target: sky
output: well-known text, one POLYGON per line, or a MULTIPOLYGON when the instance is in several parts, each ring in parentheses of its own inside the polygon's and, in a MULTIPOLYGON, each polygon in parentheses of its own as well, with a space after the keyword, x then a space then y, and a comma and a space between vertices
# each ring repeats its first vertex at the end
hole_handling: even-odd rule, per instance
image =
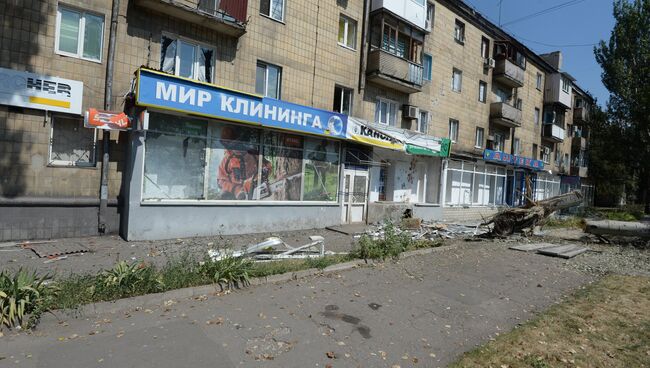
POLYGON ((594 95, 601 106, 605 105, 609 95, 601 80, 601 69, 594 56, 593 46, 601 40, 608 40, 615 22, 612 13, 612 0, 463 0, 494 23, 499 25, 499 2, 502 1, 501 10, 501 24, 504 29, 532 50, 539 54, 559 50, 563 52, 563 69, 577 79, 577 84, 594 95), (515 21, 521 18, 563 4, 567 5, 556 10, 520 21, 515 21))

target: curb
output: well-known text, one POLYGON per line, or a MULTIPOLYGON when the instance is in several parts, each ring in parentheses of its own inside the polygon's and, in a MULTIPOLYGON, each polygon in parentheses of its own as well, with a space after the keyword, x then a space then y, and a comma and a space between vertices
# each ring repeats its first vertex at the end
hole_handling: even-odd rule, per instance
MULTIPOLYGON (((111 314, 127 309, 143 308, 161 305, 167 300, 174 299, 192 298, 221 291, 221 287, 217 284, 210 284, 167 291, 165 292, 120 299, 113 301, 88 304, 73 310, 55 310, 42 316, 40 323, 57 322, 70 315, 72 311, 74 315, 111 314)), ((382 262, 371 260, 356 260, 332 265, 322 269, 315 268, 264 277, 250 279, 250 286, 260 286, 273 283, 277 283, 301 279, 307 277, 328 274, 352 269, 358 267, 370 266, 382 262)), ((434 247, 409 251, 401 253, 399 259, 403 259, 415 256, 424 255, 455 247, 455 245, 434 247)))

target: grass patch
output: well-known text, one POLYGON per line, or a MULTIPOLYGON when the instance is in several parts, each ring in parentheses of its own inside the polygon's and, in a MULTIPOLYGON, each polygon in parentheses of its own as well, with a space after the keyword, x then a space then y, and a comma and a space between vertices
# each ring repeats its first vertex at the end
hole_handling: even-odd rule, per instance
POLYGON ((544 225, 545 227, 554 228, 584 228, 584 219, 579 217, 571 216, 572 217, 560 218, 549 218, 544 225))
POLYGON ((472 351, 466 353, 449 367, 506 367, 514 368, 577 367, 650 367, 650 313, 650 278, 614 275, 616 276, 609 276, 590 286, 576 293, 566 301, 553 307, 522 326, 472 351))
POLYGON ((619 208, 594 208, 589 210, 588 215, 608 220, 625 221, 637 221, 641 220, 644 216, 644 209, 642 205, 629 205, 619 208))
POLYGON ((144 262, 118 262, 113 268, 94 275, 79 275, 75 274, 56 280, 22 270, 12 276, 7 271, 0 274, 0 326, 13 327, 20 325, 28 327, 37 323, 41 313, 57 309, 73 309, 85 304, 95 303, 201 285, 218 284, 223 288, 238 288, 248 286, 251 278, 269 276, 315 268, 322 269, 332 265, 356 259, 377 259, 396 258, 405 250, 440 246, 442 242, 426 240, 413 240, 404 233, 400 233, 390 224, 385 230, 385 237, 376 241, 364 236, 355 251, 348 255, 338 255, 298 260, 286 260, 256 263, 246 258, 239 258, 230 256, 214 261, 207 257, 198 259, 186 253, 169 260, 164 267, 159 268, 144 262))

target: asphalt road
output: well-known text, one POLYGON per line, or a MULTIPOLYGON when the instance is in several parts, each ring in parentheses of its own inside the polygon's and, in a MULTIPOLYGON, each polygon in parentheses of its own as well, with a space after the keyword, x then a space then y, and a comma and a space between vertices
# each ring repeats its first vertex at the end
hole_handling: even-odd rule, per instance
POLYGON ((332 274, 240 290, 224 295, 209 295, 195 299, 173 300, 152 309, 122 311, 118 313, 70 318, 57 322, 49 317, 32 333, 6 334, 0 340, 0 367, 157 367, 443 367, 462 353, 517 325, 561 298, 565 294, 590 281, 590 277, 563 267, 563 260, 508 250, 503 246, 486 243, 469 243, 440 250, 428 255, 413 257, 372 267, 364 267, 332 274))

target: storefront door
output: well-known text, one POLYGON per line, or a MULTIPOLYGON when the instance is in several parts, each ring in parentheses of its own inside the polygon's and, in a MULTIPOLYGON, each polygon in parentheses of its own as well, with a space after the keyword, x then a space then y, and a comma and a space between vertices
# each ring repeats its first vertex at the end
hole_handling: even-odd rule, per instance
POLYGON ((368 188, 368 171, 363 169, 345 169, 344 172, 342 218, 342 222, 347 223, 355 223, 364 222, 366 217, 367 196, 368 188))

